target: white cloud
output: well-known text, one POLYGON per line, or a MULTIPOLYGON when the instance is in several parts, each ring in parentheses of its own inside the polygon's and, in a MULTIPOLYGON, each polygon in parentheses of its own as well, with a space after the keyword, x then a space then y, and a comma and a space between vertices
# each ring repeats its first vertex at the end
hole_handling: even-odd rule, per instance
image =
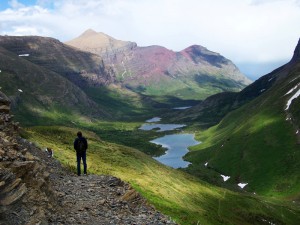
POLYGON ((0 34, 21 35, 33 35, 52 36, 64 41, 74 38, 89 28, 106 33, 118 39, 135 41, 141 46, 156 44, 178 51, 183 49, 193 44, 200 44, 213 51, 218 52, 236 63, 268 63, 289 60, 300 35, 299 25, 300 13, 299 0, 142 0, 60 0, 38 0, 38 6, 22 6, 18 1, 14 0, 11 3, 12 8, 0 12, 0 34))

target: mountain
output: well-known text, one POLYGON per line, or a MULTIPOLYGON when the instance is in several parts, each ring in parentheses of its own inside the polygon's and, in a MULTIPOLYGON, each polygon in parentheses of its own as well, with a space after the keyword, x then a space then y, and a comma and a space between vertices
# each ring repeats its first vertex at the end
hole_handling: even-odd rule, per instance
MULTIPOLYGON (((73 46, 85 51, 91 52, 98 55, 104 55, 109 53, 113 54, 127 50, 129 50, 136 47, 136 43, 117 40, 101 32, 97 33, 91 29, 89 29, 77 38, 74 39, 70 41, 66 42, 66 44, 73 46)), ((108 54, 107 57, 109 57, 108 54)))
POLYGON ((102 85, 107 85, 114 82, 115 77, 110 68, 105 66, 101 57, 86 52, 80 51, 62 43, 54 38, 31 36, 0 36, 0 46, 22 58, 36 65, 57 73, 73 82, 78 86, 91 85, 97 86, 102 85))
POLYGON ((136 91, 149 95, 165 95, 176 96, 183 99, 192 98, 201 99, 215 93, 226 91, 236 91, 241 89, 252 82, 244 76, 232 62, 219 54, 212 52, 201 46, 197 45, 193 45, 179 52, 175 52, 160 46, 138 47, 136 43, 117 40, 105 34, 96 32, 92 30, 88 30, 78 37, 65 43, 85 51, 91 52, 103 57, 104 62, 112 67, 116 75, 116 79, 125 86, 136 91))
POLYGON ((211 182, 216 182, 216 176, 225 175, 232 177, 226 185, 236 182, 248 183, 245 189, 249 191, 264 195, 273 196, 280 196, 299 202, 300 186, 300 155, 299 150, 300 138, 299 134, 300 126, 300 99, 298 98, 300 94, 300 59, 299 55, 300 47, 300 40, 290 62, 277 69, 258 80, 234 97, 235 101, 239 100, 243 101, 248 97, 252 100, 226 115, 217 125, 198 135, 200 139, 204 142, 198 146, 192 148, 192 151, 185 158, 193 163, 188 170, 192 173, 197 175, 211 182), (204 163, 210 166, 205 168, 204 163))
POLYGON ((188 109, 167 114, 162 116, 171 122, 175 122, 186 123, 197 125, 203 128, 207 128, 217 124, 230 112, 238 108, 256 98, 261 95, 273 86, 278 77, 280 73, 278 72, 282 70, 282 66, 274 71, 260 78, 251 84, 246 87, 240 92, 224 92, 220 93, 210 96, 196 105, 188 109))
POLYGON ((100 105, 96 103, 83 91, 82 87, 88 86, 92 86, 110 83, 114 78, 105 67, 100 57, 84 52, 79 51, 63 44, 57 40, 51 38, 37 37, 33 36, 27 37, 20 37, 0 36, 0 56, 1 79, 0 86, 12 100, 13 110, 18 119, 26 124, 52 123, 54 120, 71 123, 72 119, 79 118, 85 120, 83 115, 98 118, 109 118, 112 116, 104 110, 100 105))

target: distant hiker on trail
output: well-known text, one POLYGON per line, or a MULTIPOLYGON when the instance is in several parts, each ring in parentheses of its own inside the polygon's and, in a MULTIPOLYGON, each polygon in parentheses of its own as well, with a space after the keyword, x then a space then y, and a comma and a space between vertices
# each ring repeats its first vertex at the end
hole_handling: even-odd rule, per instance
POLYGON ((77 162, 77 175, 80 176, 81 172, 80 166, 81 162, 81 157, 83 162, 84 168, 84 175, 87 175, 87 171, 86 156, 86 151, 88 147, 88 144, 86 138, 83 137, 81 132, 79 131, 78 130, 77 137, 74 142, 74 149, 76 150, 77 162))

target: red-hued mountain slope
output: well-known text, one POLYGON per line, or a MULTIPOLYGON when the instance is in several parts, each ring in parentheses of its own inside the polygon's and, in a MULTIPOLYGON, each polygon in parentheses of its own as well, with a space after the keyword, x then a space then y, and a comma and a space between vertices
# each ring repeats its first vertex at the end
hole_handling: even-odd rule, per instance
POLYGON ((175 52, 164 47, 158 46, 138 47, 136 43, 117 40, 103 33, 98 33, 92 30, 88 30, 80 36, 65 43, 74 47, 100 55, 106 64, 112 66, 114 70, 118 80, 128 87, 149 94, 163 94, 176 95, 183 98, 191 97, 202 98, 218 92, 227 91, 235 91, 241 89, 252 82, 241 73, 237 67, 229 60, 217 53, 211 51, 199 45, 193 45, 179 52, 175 52))

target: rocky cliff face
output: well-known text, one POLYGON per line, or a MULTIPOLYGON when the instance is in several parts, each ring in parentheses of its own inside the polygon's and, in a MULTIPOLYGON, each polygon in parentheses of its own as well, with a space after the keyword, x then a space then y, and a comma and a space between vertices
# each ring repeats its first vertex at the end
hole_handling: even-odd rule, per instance
POLYGON ((78 177, 61 167, 60 163, 30 142, 20 137, 18 133, 19 127, 18 123, 12 121, 13 116, 9 114, 10 112, 10 101, 4 94, 0 92, 0 224, 6 225, 27 224, 143 224, 175 224, 167 219, 167 217, 158 212, 151 206, 134 190, 126 183, 117 178, 109 176, 101 176, 91 175, 82 177, 78 177))

